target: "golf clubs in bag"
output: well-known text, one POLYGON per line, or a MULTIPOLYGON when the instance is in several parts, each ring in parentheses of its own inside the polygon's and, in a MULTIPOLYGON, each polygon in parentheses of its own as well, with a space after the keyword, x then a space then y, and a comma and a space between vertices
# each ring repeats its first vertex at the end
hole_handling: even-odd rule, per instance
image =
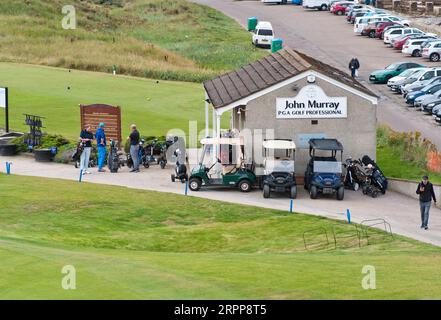
POLYGON ((171 175, 171 181, 174 182, 177 180, 181 180, 181 183, 185 183, 188 179, 187 168, 185 164, 185 155, 182 155, 182 153, 180 149, 178 149, 174 152, 174 156, 178 159, 177 160, 175 168, 175 173, 171 175))
POLYGON ((344 184, 346 188, 356 191, 364 184, 364 179, 363 178, 364 174, 360 167, 362 163, 358 160, 353 160, 352 158, 348 158, 343 165, 346 169, 346 172, 343 179, 344 184))
POLYGON ((110 147, 108 157, 108 167, 111 173, 117 173, 121 165, 119 156, 118 151, 117 143, 115 141, 111 140, 110 143, 110 147))
POLYGON ((77 145, 76 149, 72 156, 72 161, 74 162, 75 168, 78 168, 80 165, 80 159, 82 154, 84 150, 84 143, 80 141, 77 145))
POLYGON ((379 189, 379 191, 383 194, 385 194, 388 186, 388 180, 380 169, 376 162, 372 160, 369 156, 365 155, 362 159, 362 163, 371 171, 369 172, 371 183, 372 185, 379 189))

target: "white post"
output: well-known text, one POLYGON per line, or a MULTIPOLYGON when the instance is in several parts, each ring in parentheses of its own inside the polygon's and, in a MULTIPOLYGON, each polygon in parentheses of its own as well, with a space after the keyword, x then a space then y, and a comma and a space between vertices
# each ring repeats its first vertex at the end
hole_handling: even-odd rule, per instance
POLYGON ((209 101, 208 103, 209 99, 207 92, 205 92, 205 137, 208 137, 209 135, 209 101))

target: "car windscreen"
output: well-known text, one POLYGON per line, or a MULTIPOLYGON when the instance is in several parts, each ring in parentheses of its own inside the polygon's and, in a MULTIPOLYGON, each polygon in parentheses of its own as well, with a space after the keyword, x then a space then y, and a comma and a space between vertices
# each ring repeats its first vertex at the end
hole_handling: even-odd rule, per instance
POLYGON ((385 69, 388 70, 394 70, 400 65, 396 63, 395 63, 393 64, 392 64, 386 67, 385 69))
POLYGON ((314 169, 313 167, 314 172, 319 173, 342 173, 342 163, 338 161, 314 161, 314 169))
POLYGON ((273 31, 269 29, 260 29, 258 33, 258 35, 267 36, 271 36, 273 35, 273 31))
POLYGON ((406 70, 399 75, 401 77, 405 77, 409 76, 417 71, 412 69, 408 69, 406 70))
POLYGON ((421 70, 417 72, 416 72, 409 77, 411 79, 415 79, 415 80, 419 77, 425 72, 426 72, 425 70, 421 70))

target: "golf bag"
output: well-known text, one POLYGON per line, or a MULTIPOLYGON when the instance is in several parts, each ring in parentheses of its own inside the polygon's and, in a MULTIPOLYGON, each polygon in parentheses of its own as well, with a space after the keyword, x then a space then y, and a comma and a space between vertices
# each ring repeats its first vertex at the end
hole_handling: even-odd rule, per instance
POLYGON ((188 179, 187 168, 185 164, 184 165, 185 160, 185 156, 186 155, 182 156, 182 152, 178 149, 174 152, 174 154, 177 158, 176 166, 175 169, 175 173, 171 175, 171 181, 175 183, 176 179, 177 179, 181 181, 181 183, 185 183, 188 179))
POLYGON ((108 156, 108 167, 111 173, 117 173, 120 167, 120 161, 119 157, 117 144, 115 141, 111 140, 110 144, 110 148, 108 156))
POLYGON ((370 169, 369 175, 370 175, 371 184, 379 189, 382 194, 385 194, 388 186, 388 182, 387 179, 376 163, 376 162, 372 160, 369 156, 365 155, 362 159, 362 163, 367 167, 370 169))
POLYGON ((83 142, 79 142, 75 151, 72 156, 72 161, 75 163, 79 162, 84 149, 84 144, 83 142))
POLYGON ((167 144, 159 142, 158 139, 154 139, 153 141, 144 148, 146 161, 148 163, 155 163, 160 165, 161 169, 165 168, 167 162, 165 153, 167 148, 167 144))
POLYGON ((360 167, 361 166, 361 162, 357 160, 352 160, 352 158, 348 158, 343 165, 346 169, 346 173, 343 179, 343 182, 346 188, 356 191, 360 188, 359 187, 363 185, 365 181, 364 176, 364 174, 360 167))

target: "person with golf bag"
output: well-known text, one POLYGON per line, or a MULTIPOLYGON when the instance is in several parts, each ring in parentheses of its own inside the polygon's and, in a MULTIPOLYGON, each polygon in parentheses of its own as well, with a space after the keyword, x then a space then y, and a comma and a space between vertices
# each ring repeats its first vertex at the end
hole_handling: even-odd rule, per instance
POLYGON ((130 143, 130 153, 133 163, 133 167, 131 171, 129 172, 139 172, 139 164, 140 166, 139 157, 139 152, 140 144, 139 146, 140 139, 140 135, 135 124, 131 124, 131 129, 132 131, 130 135, 127 139, 130 143))
POLYGON ((104 170, 104 165, 106 157, 107 150, 106 149, 106 137, 104 129, 105 125, 104 123, 100 123, 95 135, 97 143, 98 155, 98 172, 106 172, 105 168, 104 170))
POLYGON ((436 205, 436 199, 434 189, 432 183, 429 182, 429 177, 426 175, 422 177, 422 181, 418 185, 416 192, 419 196, 420 205, 421 219, 422 221, 421 228, 428 230, 428 225, 429 215, 432 199, 436 205))
POLYGON ((80 158, 80 169, 83 175, 87 174, 91 174, 92 173, 88 171, 89 166, 89 162, 92 148, 92 142, 94 138, 94 136, 92 132, 91 131, 91 126, 86 124, 85 129, 81 131, 80 136, 80 142, 82 143, 83 147, 82 152, 80 158))

